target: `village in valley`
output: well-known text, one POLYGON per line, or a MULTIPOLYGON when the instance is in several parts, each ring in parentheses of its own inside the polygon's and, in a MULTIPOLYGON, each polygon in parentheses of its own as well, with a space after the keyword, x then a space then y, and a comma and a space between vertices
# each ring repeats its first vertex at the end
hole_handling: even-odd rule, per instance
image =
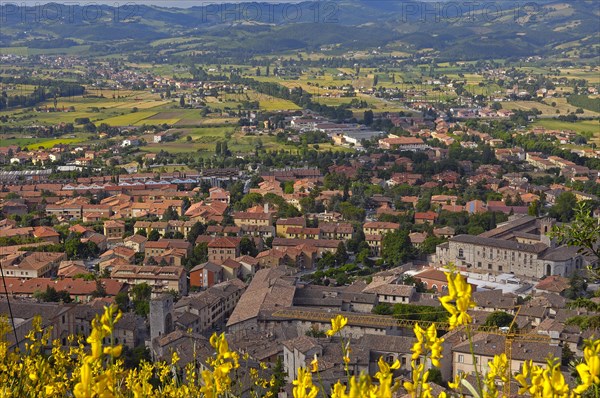
MULTIPOLYGON (((182 367, 190 362, 207 369, 212 354, 211 335, 224 332, 231 349, 245 355, 253 366, 286 381, 274 392, 289 398, 298 372, 319 357, 319 381, 326 391, 346 374, 377 373, 379 357, 401 364, 393 373, 400 380, 411 380, 415 324, 436 325, 444 336, 441 367, 425 361, 436 397, 459 373, 473 379, 472 368, 508 351, 513 371, 529 360, 543 367, 549 356, 559 358, 566 382, 574 384, 576 376, 568 366, 584 356, 584 341, 600 334, 600 290, 598 240, 582 245, 561 237, 559 232, 583 219, 600 233, 600 65, 597 57, 576 57, 568 46, 553 56, 517 56, 506 59, 451 60, 432 49, 417 49, 397 43, 354 51, 327 45, 308 49, 222 58, 206 50, 207 63, 196 62, 198 49, 181 37, 150 40, 155 57, 134 49, 130 57, 86 56, 82 44, 71 44, 72 51, 23 51, 7 45, 0 54, 0 315, 13 318, 14 331, 5 336, 11 348, 24 347, 35 316, 41 316, 42 327, 67 347, 70 335, 90 335, 92 320, 112 303, 124 313, 113 332, 117 344, 123 344, 125 367, 135 367, 142 361, 168 361, 176 351, 182 367), (473 290, 473 335, 448 326, 449 315, 439 301, 449 291, 447 272, 460 272, 473 290), (326 335, 335 316, 343 315, 348 322, 341 335, 351 343, 352 353, 345 352, 339 338, 326 335)), ((516 396, 517 385, 505 387, 504 396, 516 396)), ((250 396, 253 383, 245 381, 242 396, 250 396)), ((411 393, 400 386, 397 397, 411 393)))

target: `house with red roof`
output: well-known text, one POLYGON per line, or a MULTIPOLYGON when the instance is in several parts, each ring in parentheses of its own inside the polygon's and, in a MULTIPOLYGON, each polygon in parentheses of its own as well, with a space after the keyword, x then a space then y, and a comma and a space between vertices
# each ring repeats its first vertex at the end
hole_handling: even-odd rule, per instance
POLYGON ((433 224, 437 218, 437 213, 432 211, 428 211, 426 212, 416 212, 414 216, 415 222, 415 224, 423 224, 428 223, 433 224))
POLYGON ((240 256, 240 246, 241 238, 233 237, 219 237, 214 239, 208 243, 208 258, 210 262, 221 264, 228 259, 234 259, 240 256))

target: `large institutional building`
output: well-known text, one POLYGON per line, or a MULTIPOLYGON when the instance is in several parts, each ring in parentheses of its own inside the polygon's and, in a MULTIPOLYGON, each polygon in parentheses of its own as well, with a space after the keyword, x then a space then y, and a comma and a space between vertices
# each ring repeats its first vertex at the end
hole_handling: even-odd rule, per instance
POLYGON ((436 250, 436 263, 443 264, 454 263, 457 267, 474 272, 499 273, 512 273, 519 276, 538 278, 551 275, 569 276, 576 270, 583 268, 585 259, 583 255, 578 252, 578 247, 558 246, 548 235, 556 221, 549 218, 538 218, 530 216, 524 216, 507 222, 494 229, 476 236, 468 235, 460 235, 450 238, 448 242, 439 245, 436 250))

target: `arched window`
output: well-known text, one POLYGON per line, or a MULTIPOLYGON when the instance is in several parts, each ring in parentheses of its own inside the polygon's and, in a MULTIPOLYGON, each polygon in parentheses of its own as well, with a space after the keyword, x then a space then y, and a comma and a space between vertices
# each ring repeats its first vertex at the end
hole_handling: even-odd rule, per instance
POLYGON ((552 275, 552 268, 550 264, 546 264, 546 275, 548 276, 552 275))

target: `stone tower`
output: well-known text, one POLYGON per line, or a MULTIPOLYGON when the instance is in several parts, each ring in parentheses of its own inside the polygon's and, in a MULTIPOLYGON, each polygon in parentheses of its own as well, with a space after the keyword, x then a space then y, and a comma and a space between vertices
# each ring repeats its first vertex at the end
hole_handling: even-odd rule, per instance
POLYGON ((545 217, 538 220, 539 225, 540 237, 541 242, 545 244, 549 247, 554 248, 555 244, 554 240, 550 238, 551 237, 547 235, 552 231, 553 226, 557 221, 549 217, 545 217))
POLYGON ((172 317, 173 299, 171 295, 165 294, 150 301, 150 312, 149 316, 150 326, 150 336, 152 341, 156 338, 173 331, 173 321, 172 317))

